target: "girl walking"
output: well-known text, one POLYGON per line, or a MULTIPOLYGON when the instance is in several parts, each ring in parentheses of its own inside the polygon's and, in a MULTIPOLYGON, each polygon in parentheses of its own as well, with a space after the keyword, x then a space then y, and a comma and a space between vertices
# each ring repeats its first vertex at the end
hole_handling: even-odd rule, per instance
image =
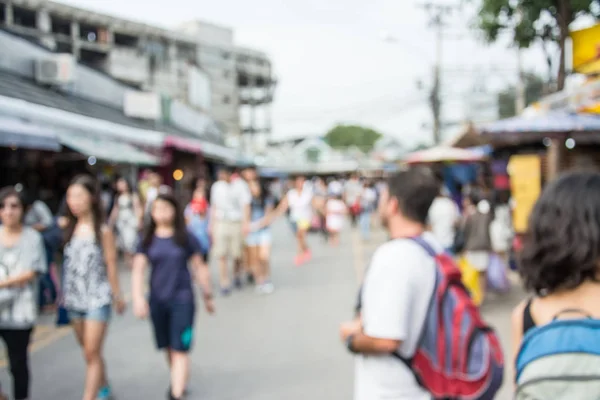
POLYGON ((256 282, 256 291, 260 294, 271 294, 274 290, 274 286, 270 279, 270 265, 269 267, 272 237, 271 232, 269 227, 261 227, 260 222, 265 216, 272 211, 275 206, 275 199, 260 184, 256 179, 249 182, 249 186, 252 198, 251 203, 251 223, 256 225, 255 230, 247 236, 246 241, 249 252, 249 263, 256 282))
POLYGON ((134 260, 132 282, 135 317, 144 318, 150 316, 154 330, 155 341, 158 349, 165 350, 170 369, 170 386, 167 398, 171 400, 181 399, 185 391, 190 369, 189 351, 191 350, 194 333, 195 305, 192 277, 188 265, 192 267, 193 275, 201 287, 206 311, 212 314, 214 309, 209 267, 203 262, 201 246, 193 234, 188 233, 183 212, 174 197, 169 194, 159 194, 151 205, 149 223, 138 246, 134 260), (144 291, 144 273, 147 266, 151 266, 149 302, 146 298, 144 291))
POLYGON ((116 229, 119 249, 123 252, 127 266, 131 267, 132 258, 134 253, 139 229, 143 214, 142 206, 139 197, 134 193, 130 184, 126 179, 120 178, 116 184, 117 192, 111 214, 110 222, 116 229))
POLYGON ((111 390, 108 384, 102 352, 112 307, 121 315, 125 309, 125 304, 121 294, 118 277, 116 244, 112 230, 103 224, 104 219, 98 185, 91 176, 82 175, 74 178, 67 191, 67 209, 63 269, 64 269, 63 302, 68 312, 78 341, 82 349, 86 365, 86 374, 83 400, 107 399, 111 398, 111 390))
MULTIPOLYGON (((46 258, 42 236, 32 228, 23 226, 24 204, 18 192, 11 188, 6 188, 0 191, 0 219, 2 223, 0 227, 0 337, 5 342, 13 384, 13 400, 24 400, 29 398, 29 360, 28 347, 37 316, 37 276, 46 272, 46 258)), ((0 392, 0 400, 8 400, 6 396, 0 392)))
POLYGON ((328 199, 326 206, 326 223, 329 236, 329 241, 332 246, 339 246, 339 236, 344 224, 346 216, 348 213, 348 209, 341 196, 336 196, 328 199))

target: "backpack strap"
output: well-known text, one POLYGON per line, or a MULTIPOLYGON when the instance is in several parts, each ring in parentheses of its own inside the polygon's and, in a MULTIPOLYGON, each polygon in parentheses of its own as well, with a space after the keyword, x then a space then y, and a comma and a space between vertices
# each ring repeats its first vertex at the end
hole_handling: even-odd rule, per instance
POLYGON ((435 258, 438 254, 439 253, 435 250, 433 248, 422 236, 415 236, 417 237, 413 237, 409 238, 416 243, 421 247, 431 256, 435 258))
MULTIPOLYGON (((412 372, 418 385, 424 388, 425 387, 420 377, 416 373, 412 367, 413 361, 413 357, 409 358, 403 357, 397 350, 390 355, 399 360, 412 372)), ((421 236, 418 236, 410 238, 412 240, 425 250, 433 258, 436 263, 436 268, 438 268, 435 260, 438 254, 428 242, 421 236)), ((437 276, 436 281, 434 285, 432 294, 431 294, 426 316, 419 334, 419 338, 417 346, 417 351, 424 335, 427 324, 427 315, 430 311, 434 301, 435 301, 435 293, 437 285, 437 276)))
POLYGON ((586 317, 586 319, 593 319, 593 318, 588 312, 581 309, 575 308, 569 308, 562 310, 555 315, 552 320, 554 321, 558 319, 561 315, 566 314, 580 314, 586 317))

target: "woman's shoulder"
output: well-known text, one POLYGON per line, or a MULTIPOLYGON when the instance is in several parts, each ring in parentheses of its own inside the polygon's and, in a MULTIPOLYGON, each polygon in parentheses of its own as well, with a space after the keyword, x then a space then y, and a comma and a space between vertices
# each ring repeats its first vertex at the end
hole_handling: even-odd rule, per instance
POLYGON ((27 226, 24 226, 22 232, 22 236, 27 239, 24 241, 28 244, 32 242, 33 241, 37 241, 42 242, 43 240, 41 233, 31 227, 27 226))

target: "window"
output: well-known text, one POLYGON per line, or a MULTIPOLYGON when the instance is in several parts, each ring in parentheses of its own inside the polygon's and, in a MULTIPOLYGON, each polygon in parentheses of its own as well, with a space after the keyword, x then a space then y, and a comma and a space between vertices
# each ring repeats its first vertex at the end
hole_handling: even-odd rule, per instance
POLYGON ((231 53, 227 52, 223 52, 222 54, 222 58, 225 60, 227 60, 231 57, 231 53))
POLYGON ((224 96, 223 99, 223 104, 229 104, 231 102, 231 98, 228 96, 224 96))

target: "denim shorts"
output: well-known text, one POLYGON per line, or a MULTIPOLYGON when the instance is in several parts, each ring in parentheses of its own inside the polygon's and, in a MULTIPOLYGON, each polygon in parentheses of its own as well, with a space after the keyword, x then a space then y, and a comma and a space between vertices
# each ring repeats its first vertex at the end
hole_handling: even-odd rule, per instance
POLYGON ((261 246, 267 245, 271 244, 271 232, 268 230, 258 230, 260 231, 253 232, 247 235, 246 240, 246 245, 250 247, 261 246))
POLYGON ((112 308, 111 304, 107 304, 99 308, 84 311, 78 310, 68 310, 68 314, 70 319, 75 320, 91 320, 101 322, 107 322, 111 319, 112 308))

